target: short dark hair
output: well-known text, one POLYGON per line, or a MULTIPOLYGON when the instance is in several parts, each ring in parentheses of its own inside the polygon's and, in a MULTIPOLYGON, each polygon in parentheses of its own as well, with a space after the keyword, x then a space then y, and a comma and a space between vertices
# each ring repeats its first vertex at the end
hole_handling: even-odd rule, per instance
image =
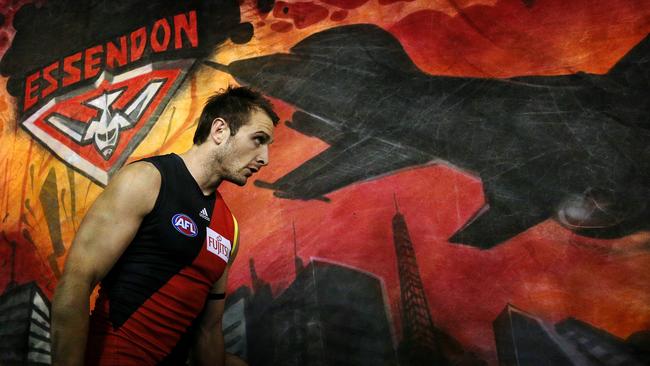
POLYGON ((199 120, 197 128, 192 142, 197 145, 202 144, 208 138, 212 124, 215 118, 222 117, 230 127, 231 135, 235 135, 241 126, 247 123, 252 112, 256 110, 260 110, 266 113, 272 121, 275 127, 278 124, 279 118, 273 110, 273 106, 269 100, 260 93, 248 87, 236 87, 230 86, 224 91, 218 92, 210 97, 205 104, 199 120))

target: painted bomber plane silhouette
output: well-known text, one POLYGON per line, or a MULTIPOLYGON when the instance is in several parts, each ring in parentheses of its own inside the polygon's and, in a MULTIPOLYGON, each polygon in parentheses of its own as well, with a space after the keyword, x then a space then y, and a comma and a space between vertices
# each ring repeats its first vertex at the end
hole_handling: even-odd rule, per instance
POLYGON ((479 177, 482 181, 486 205, 451 237, 450 241, 488 249, 551 217, 582 235, 611 238, 650 228, 650 121, 649 74, 650 42, 647 36, 605 75, 581 73, 558 76, 528 76, 503 79, 436 76, 425 74, 414 65, 398 41, 389 33, 373 25, 352 25, 330 29, 313 35, 296 44, 287 54, 276 54, 237 61, 228 66, 206 61, 212 67, 229 72, 240 82, 254 86, 266 94, 289 102, 298 108, 288 126, 302 133, 326 141, 330 147, 273 183, 255 181, 256 185, 275 190, 275 196, 292 199, 325 199, 324 195, 354 183, 383 176, 406 168, 435 163, 444 163, 479 177))

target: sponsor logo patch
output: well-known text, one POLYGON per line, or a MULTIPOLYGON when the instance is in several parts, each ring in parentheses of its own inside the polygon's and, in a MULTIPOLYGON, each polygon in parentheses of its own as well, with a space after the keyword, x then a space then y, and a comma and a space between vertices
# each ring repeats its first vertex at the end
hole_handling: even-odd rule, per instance
POLYGON ((172 224, 176 230, 185 235, 189 237, 194 237, 198 234, 197 227, 193 220, 188 216, 184 214, 175 214, 172 219, 172 224))
POLYGON ((227 239, 215 231, 208 227, 207 229, 206 242, 206 247, 208 251, 216 255, 220 258, 226 262, 228 262, 230 254, 231 248, 231 242, 227 239))

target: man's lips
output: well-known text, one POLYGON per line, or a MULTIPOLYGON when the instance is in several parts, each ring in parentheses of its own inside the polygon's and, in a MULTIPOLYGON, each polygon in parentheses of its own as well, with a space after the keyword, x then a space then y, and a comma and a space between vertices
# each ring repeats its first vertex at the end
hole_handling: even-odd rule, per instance
POLYGON ((250 176, 254 174, 259 171, 259 168, 255 167, 252 167, 248 166, 244 169, 246 169, 250 172, 249 173, 248 175, 250 176))

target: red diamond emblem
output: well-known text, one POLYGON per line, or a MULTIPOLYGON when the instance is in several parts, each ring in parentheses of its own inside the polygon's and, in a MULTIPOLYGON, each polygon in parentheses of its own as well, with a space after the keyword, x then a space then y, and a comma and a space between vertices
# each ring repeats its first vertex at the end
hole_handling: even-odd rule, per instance
POLYGON ((62 160, 101 185, 106 185, 111 175, 117 171, 148 133, 176 90, 183 80, 194 60, 179 60, 155 63, 124 72, 115 76, 104 70, 93 85, 75 90, 54 98, 32 114, 23 119, 22 126, 62 160))

